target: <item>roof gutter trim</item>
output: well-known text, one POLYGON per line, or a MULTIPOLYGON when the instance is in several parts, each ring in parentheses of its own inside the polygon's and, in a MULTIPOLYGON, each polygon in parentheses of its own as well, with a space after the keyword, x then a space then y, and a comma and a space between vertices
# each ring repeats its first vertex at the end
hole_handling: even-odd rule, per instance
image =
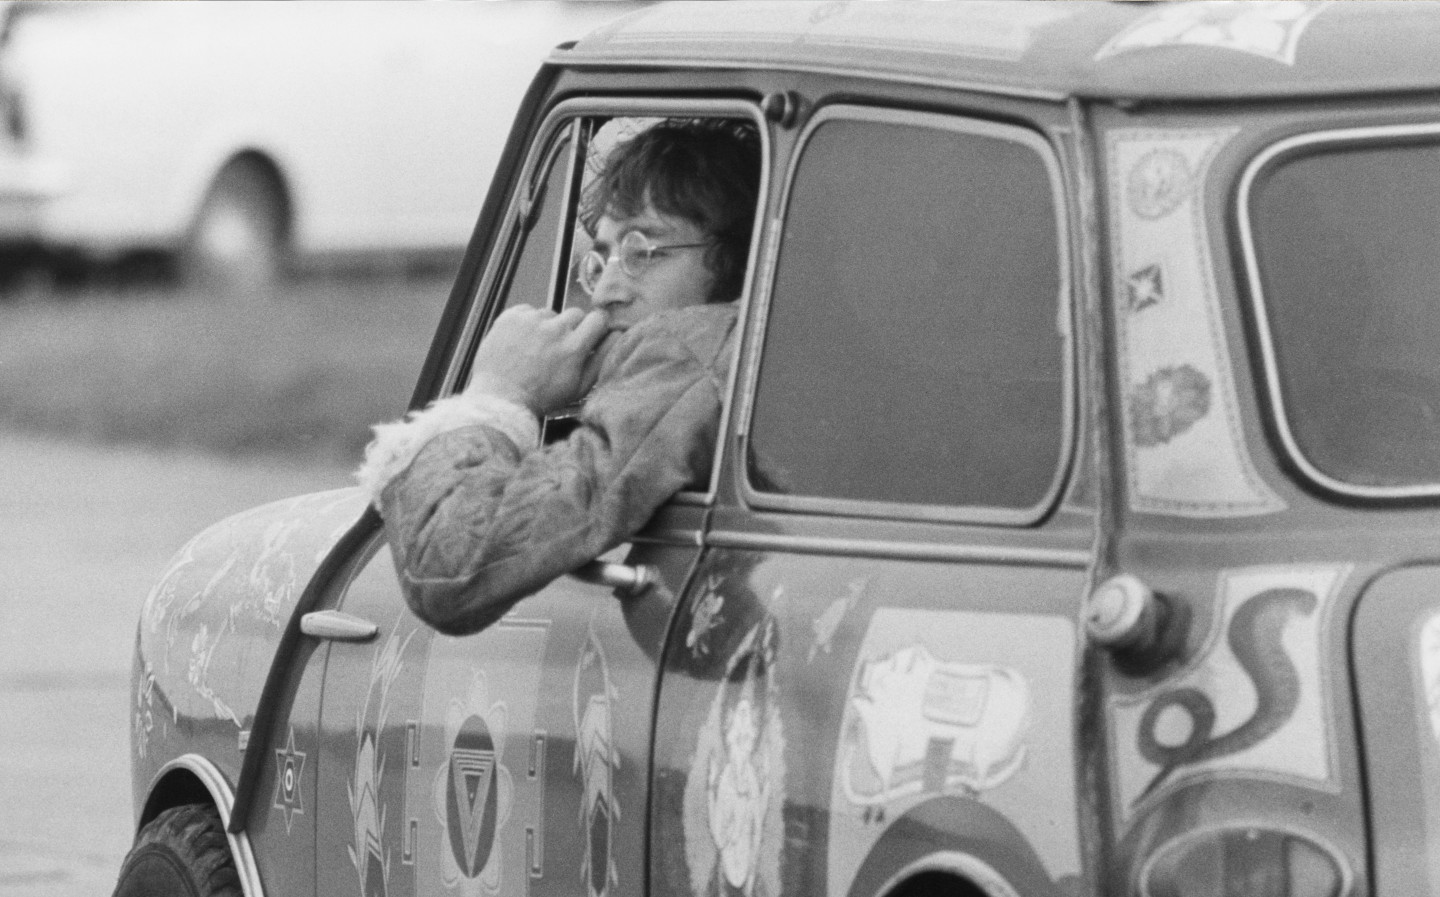
POLYGON ((633 68, 670 69, 679 67, 696 70, 764 70, 865 78, 895 83, 935 87, 1016 98, 1063 103, 1071 98, 1072 92, 1001 85, 866 67, 854 68, 825 64, 717 57, 701 59, 685 59, 650 56, 620 57, 556 50, 547 59, 548 63, 569 68, 633 68))

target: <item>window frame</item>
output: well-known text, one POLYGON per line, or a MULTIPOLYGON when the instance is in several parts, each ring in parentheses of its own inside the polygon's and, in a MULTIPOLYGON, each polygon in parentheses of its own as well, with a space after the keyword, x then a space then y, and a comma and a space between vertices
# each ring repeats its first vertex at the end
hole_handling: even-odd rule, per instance
MULTIPOLYGON (((747 325, 766 226, 773 153, 769 123, 756 102, 739 99, 711 98, 701 99, 592 97, 563 100, 550 108, 529 142, 517 188, 508 199, 497 236, 471 299, 436 398, 459 392, 480 339, 505 305, 501 290, 514 249, 537 178, 542 177, 562 132, 588 116, 631 117, 707 117, 751 120, 758 130, 761 148, 761 176, 745 279, 738 300, 738 312, 730 369, 722 398, 722 410, 707 490, 683 490, 670 500, 679 504, 710 506, 715 502, 739 368, 740 351, 747 325)), ((568 152, 566 178, 567 204, 558 220, 548 293, 552 309, 562 286, 570 238, 573 234, 576 209, 569 204, 583 160, 576 156, 577 141, 572 135, 562 153, 568 152)))
POLYGON ((1286 460, 1310 483, 1336 495, 1360 500, 1408 500, 1440 497, 1440 482, 1400 486, 1378 486, 1347 482, 1323 472, 1305 455, 1291 426, 1263 289, 1251 213, 1254 190, 1260 179, 1290 158, 1320 152, 1327 147, 1354 147, 1363 143, 1379 148, 1425 137, 1440 145, 1440 122, 1321 129, 1287 137, 1265 147, 1245 164, 1236 188, 1234 210, 1251 313, 1259 350, 1264 392, 1269 407, 1268 414, 1286 460))
POLYGON ((934 522, 1026 527, 1038 524, 1053 510, 1059 500, 1074 462, 1077 432, 1077 333, 1069 202, 1063 168, 1057 149, 1038 128, 993 121, 965 113, 920 111, 856 103, 839 103, 819 108, 800 133, 790 154, 781 195, 781 207, 766 246, 764 287, 754 296, 754 331, 746 337, 755 347, 747 358, 736 455, 736 478, 743 501, 750 507, 774 511, 934 522), (912 126, 1009 141, 1034 151, 1047 172, 1055 220, 1057 263, 1056 323, 1062 343, 1062 380, 1060 444, 1056 464, 1045 492, 1037 502, 1025 509, 979 505, 939 505, 765 492, 751 482, 749 452, 760 374, 763 366, 767 325, 785 229, 801 159, 819 126, 838 120, 912 126))

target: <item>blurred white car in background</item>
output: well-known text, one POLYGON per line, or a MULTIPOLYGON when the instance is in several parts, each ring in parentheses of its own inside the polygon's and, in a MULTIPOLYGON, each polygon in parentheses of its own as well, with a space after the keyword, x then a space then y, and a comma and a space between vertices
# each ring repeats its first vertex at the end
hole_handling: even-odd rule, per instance
POLYGON ((288 263, 372 253, 409 254, 461 249, 468 238, 519 100, 548 50, 642 4, 630 3, 36 3, 3 3, 4 29, 0 44, 0 246, 33 246, 106 260, 138 251, 160 251, 177 259, 184 274, 232 287, 268 281, 288 263))

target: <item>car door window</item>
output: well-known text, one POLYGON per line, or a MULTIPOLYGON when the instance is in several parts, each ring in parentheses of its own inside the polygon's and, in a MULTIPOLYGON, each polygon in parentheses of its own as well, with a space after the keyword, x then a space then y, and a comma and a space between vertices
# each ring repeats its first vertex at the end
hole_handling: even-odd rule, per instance
POLYGON ((850 109, 817 116, 803 147, 789 192, 748 445, 748 477, 759 504, 800 505, 839 501, 906 506, 922 517, 934 506, 968 508, 1001 520, 1033 520, 1055 495, 1070 434, 1069 327, 1062 313, 1065 272, 1058 203, 1058 174, 1048 147, 1033 131, 935 116, 850 109))
POLYGON ((520 221, 514 237, 516 247, 512 252, 507 281, 504 285, 505 307, 523 304, 538 307, 554 307, 553 277, 557 264, 557 241, 561 219, 566 211, 570 176, 574 166, 572 154, 576 129, 571 125, 562 128, 555 136, 545 154, 543 163, 527 194, 518 204, 516 213, 520 221))

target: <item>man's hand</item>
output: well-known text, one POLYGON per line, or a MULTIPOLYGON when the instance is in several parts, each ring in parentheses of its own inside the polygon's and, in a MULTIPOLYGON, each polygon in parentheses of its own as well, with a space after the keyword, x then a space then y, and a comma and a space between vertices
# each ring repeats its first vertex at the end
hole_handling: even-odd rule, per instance
POLYGON ((529 408, 538 415, 544 415, 578 402, 593 384, 596 366, 589 363, 606 332, 606 318, 600 311, 582 312, 578 309, 568 309, 558 314, 528 306, 518 306, 506 310, 497 318, 477 349, 465 394, 488 394, 514 401, 529 408))

